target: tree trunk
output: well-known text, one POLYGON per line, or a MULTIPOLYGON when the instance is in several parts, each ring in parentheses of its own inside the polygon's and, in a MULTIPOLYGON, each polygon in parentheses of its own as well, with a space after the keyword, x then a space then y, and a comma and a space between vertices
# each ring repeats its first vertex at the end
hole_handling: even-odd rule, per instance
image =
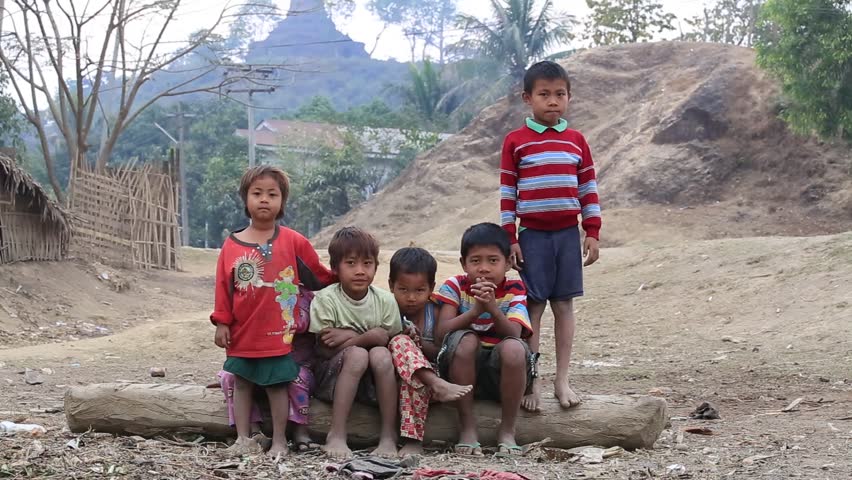
MULTIPOLYGON (((228 419, 221 390, 192 385, 148 384, 94 384, 69 388, 65 396, 65 411, 69 427, 74 432, 86 432, 89 428, 102 432, 148 436, 181 433, 198 433, 213 438, 233 437, 235 431, 227 425, 228 419)), ((565 448, 588 445, 615 446, 631 449, 652 447, 667 422, 666 401, 654 397, 603 396, 589 395, 580 406, 567 410, 562 410, 555 399, 544 399, 541 414, 520 413, 517 424, 517 438, 522 445, 551 437, 551 446, 565 448)), ((349 418, 349 441, 354 446, 375 445, 378 441, 380 420, 378 409, 356 403, 349 418)), ((437 440, 454 443, 457 438, 457 418, 454 408, 437 404, 431 408, 426 433, 426 442, 437 440)), ((500 405, 490 402, 476 402, 480 439, 487 445, 496 444, 495 435, 500 416, 500 405)), ((310 431, 320 441, 328 431, 331 418, 331 405, 312 399, 310 431)))
POLYGON ((39 126, 38 131, 39 140, 42 151, 45 164, 45 168, 48 179, 53 190, 57 201, 61 206, 66 207, 66 199, 65 194, 56 176, 54 160, 50 152, 49 145, 43 127, 39 126))

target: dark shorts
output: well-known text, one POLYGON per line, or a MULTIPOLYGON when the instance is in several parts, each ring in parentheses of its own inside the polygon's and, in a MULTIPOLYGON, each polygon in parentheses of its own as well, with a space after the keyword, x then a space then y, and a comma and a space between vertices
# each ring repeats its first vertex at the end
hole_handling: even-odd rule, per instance
MULTIPOLYGON (((531 393, 533 380, 537 374, 535 358, 526 342, 516 337, 506 337, 496 346, 492 348, 480 348, 477 354, 476 365, 477 379, 473 396, 478 399, 499 401, 501 397, 500 392, 501 365, 500 356, 500 345, 508 341, 519 341, 524 347, 527 359, 526 366, 527 379, 525 394, 531 393)), ((463 337, 468 334, 476 336, 474 330, 459 330, 447 334, 438 355, 437 362, 438 371, 441 378, 452 381, 449 374, 455 353, 463 337)))
MULTIPOLYGON (((356 347, 348 347, 342 350, 329 359, 317 359, 314 363, 315 386, 313 396, 318 399, 326 402, 333 403, 335 386, 344 361, 344 353, 350 348, 358 348, 356 347)), ((369 367, 360 380, 356 396, 356 401, 373 406, 378 406, 375 384, 371 370, 369 367)))
POLYGON ((520 274, 527 290, 527 296, 530 301, 541 303, 548 301, 566 301, 583 295, 583 263, 579 228, 575 226, 563 230, 551 231, 524 229, 519 233, 519 241, 524 261, 523 268, 520 274))

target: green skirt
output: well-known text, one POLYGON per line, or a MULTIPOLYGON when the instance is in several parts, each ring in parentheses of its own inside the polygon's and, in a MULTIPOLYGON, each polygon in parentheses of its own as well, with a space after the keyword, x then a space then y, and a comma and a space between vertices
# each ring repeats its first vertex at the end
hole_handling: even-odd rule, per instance
POLYGON ((243 378, 256 385, 263 387, 289 383, 295 380, 298 376, 300 366, 288 355, 260 358, 227 357, 223 370, 243 378))

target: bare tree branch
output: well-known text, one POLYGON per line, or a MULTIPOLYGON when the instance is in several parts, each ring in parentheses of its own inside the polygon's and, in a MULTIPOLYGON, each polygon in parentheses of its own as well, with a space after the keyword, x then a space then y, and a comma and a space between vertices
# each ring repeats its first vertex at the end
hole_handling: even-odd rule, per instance
MULTIPOLYGON (((107 26, 106 37, 102 44, 100 53, 95 72, 92 92, 99 92, 101 88, 105 62, 110 40, 116 27, 115 23, 116 17, 119 13, 122 0, 119 0, 116 5, 112 10, 108 27, 107 26)), ((88 110, 84 124, 83 137, 87 139, 93 121, 98 102, 96 95, 90 95, 89 99, 93 99, 88 106, 88 110)), ((108 120, 104 118, 105 123, 108 120)))
POLYGON ((177 28, 182 0, 8 0, 20 10, 9 23, 20 23, 4 34, 0 46, 0 63, 10 74, 12 86, 22 105, 27 118, 36 128, 50 179, 58 198, 62 198, 62 189, 55 177, 54 159, 49 149, 52 127, 47 127, 50 118, 67 145, 70 162, 76 162, 86 156, 96 120, 103 116, 104 135, 95 160, 98 169, 105 168, 120 134, 145 111, 160 99, 201 92, 213 92, 240 79, 234 77, 210 78, 220 66, 216 52, 193 59, 206 65, 195 70, 181 67, 189 56, 198 53, 201 47, 211 43, 230 12, 230 6, 225 6, 208 28, 189 38, 182 46, 172 49, 168 34, 177 28), (176 84, 153 88, 146 87, 154 75, 172 70, 179 76, 176 84), (144 33, 136 40, 127 38, 127 31, 144 33), (109 19, 105 27, 101 21, 106 15, 109 19))

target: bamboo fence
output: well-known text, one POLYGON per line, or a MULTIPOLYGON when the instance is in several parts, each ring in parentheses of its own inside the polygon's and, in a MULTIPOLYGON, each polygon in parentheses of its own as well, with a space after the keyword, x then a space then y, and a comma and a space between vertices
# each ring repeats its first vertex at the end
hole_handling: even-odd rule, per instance
POLYGON ((150 163, 139 165, 131 163, 99 173, 85 166, 73 168, 69 204, 77 222, 75 230, 75 246, 78 254, 99 258, 113 264, 131 268, 181 270, 180 239, 180 229, 178 221, 178 184, 173 180, 170 167, 159 168, 150 163))

